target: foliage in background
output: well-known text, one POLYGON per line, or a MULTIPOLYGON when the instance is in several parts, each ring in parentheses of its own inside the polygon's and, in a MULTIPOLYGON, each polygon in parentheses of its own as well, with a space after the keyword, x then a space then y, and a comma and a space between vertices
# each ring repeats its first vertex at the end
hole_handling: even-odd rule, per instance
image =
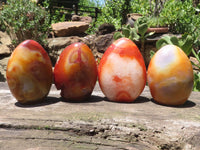
POLYGON ((165 4, 164 8, 160 14, 161 17, 165 18, 168 23, 171 27, 173 32, 179 33, 183 33, 190 30, 196 25, 199 20, 198 14, 196 14, 196 10, 193 6, 193 1, 191 0, 186 0, 183 2, 179 0, 168 0, 165 4))
MULTIPOLYGON (((167 0, 161 1, 162 3, 161 4, 159 0, 131 0, 130 2, 129 9, 127 9, 126 13, 139 13, 145 16, 150 17, 152 26, 169 26, 170 30, 174 33, 179 33, 183 34, 187 32, 187 33, 192 34, 193 39, 195 39, 200 32, 199 33, 200 27, 200 17, 198 12, 197 14, 197 10, 200 8, 200 4, 199 3, 198 7, 193 7, 193 1, 191 0, 186 0, 183 2, 180 0, 167 0), (159 14, 157 13, 155 12, 159 12, 159 14)), ((109 1, 111 0, 106 0, 105 4, 102 8, 102 12, 101 15, 99 15, 97 24, 102 24, 106 22, 115 25, 116 29, 120 29, 121 27, 122 19, 126 18, 126 17, 122 12, 125 7, 125 4, 124 6, 126 0, 117 0, 109 1)))
POLYGON ((50 12, 50 10, 52 6, 51 5, 51 1, 53 0, 44 0, 42 3, 43 8, 47 11, 50 16, 49 21, 49 25, 53 24, 54 23, 62 22, 66 20, 66 15, 62 9, 57 9, 53 12, 50 12))
POLYGON ((150 15, 154 17, 158 17, 159 15, 162 11, 164 7, 165 3, 167 0, 149 0, 150 10, 150 15))
MULTIPOLYGON (((197 39, 200 33, 200 13, 198 13, 198 10, 200 10, 200 4, 196 7, 193 6, 193 1, 191 0, 187 0, 183 1, 179 0, 166 0, 162 1, 156 0, 136 0, 138 1, 131 0, 130 3, 129 8, 126 13, 139 13, 145 16, 150 18, 150 25, 154 27, 159 26, 167 26, 169 27, 171 32, 174 33, 184 34, 186 33, 191 35, 193 39, 193 40, 197 39)), ((96 24, 101 24, 106 22, 115 25, 116 29, 120 29, 121 28, 122 18, 123 18, 127 17, 121 13, 124 6, 124 4, 126 0, 112 0, 114 1, 107 0, 104 7, 102 8, 102 12, 98 19, 98 23, 96 24)), ((199 47, 200 43, 200 42, 196 42, 196 47, 199 47)))
POLYGON ((93 7, 98 7, 100 4, 100 0, 79 0, 79 6, 93 7))
POLYGON ((156 42, 156 48, 159 49, 164 46, 169 44, 178 46, 179 47, 185 52, 188 57, 192 51, 193 41, 191 36, 189 35, 185 35, 187 36, 183 36, 182 38, 179 38, 175 36, 165 36, 156 42))
MULTIPOLYGON (((200 43, 199 39, 200 31, 200 13, 197 12, 197 7, 196 9, 193 5, 193 1, 191 0, 186 0, 183 2, 179 0, 169 0, 165 3, 164 8, 160 14, 160 17, 164 18, 165 20, 168 24, 171 32, 174 33, 184 34, 186 33, 192 36, 193 40, 199 40, 194 43, 197 50, 200 48, 200 43)), ((200 7, 200 4, 199 5, 200 7)))
MULTIPOLYGON (((151 14, 151 10, 152 12, 153 8, 150 9, 150 4, 149 0, 136 0, 138 1, 130 0, 105 0, 105 5, 101 6, 101 13, 98 17, 97 22, 93 24, 93 29, 89 29, 90 31, 89 33, 93 33, 91 31, 97 29, 99 25, 103 24, 104 23, 109 23, 114 25, 117 30, 120 30, 125 23, 126 25, 127 18, 127 14, 132 13, 138 13, 149 17, 151 14)), ((155 5, 153 1, 151 1, 152 5, 151 6, 153 7, 155 5)))
MULTIPOLYGON (((200 72, 194 72, 194 81, 193 90, 196 91, 200 91, 200 72)), ((200 64, 200 50, 197 52, 196 53, 193 49, 192 51, 193 55, 194 55, 198 62, 198 64, 200 64)), ((200 69, 200 65, 196 65, 197 64, 191 63, 198 68, 199 71, 200 69)))
POLYGON ((62 10, 55 10, 55 11, 51 18, 51 24, 55 23, 62 22, 66 21, 66 17, 65 12, 64 14, 62 10))
POLYGON ((142 17, 140 18, 134 23, 134 27, 132 28, 128 25, 122 27, 122 32, 116 32, 114 35, 114 39, 116 40, 120 38, 124 37, 128 38, 133 41, 137 41, 139 40, 143 41, 149 36, 153 34, 153 32, 147 33, 148 27, 149 27, 148 24, 148 19, 146 17, 142 17))
MULTIPOLYGON (((101 22, 101 24, 105 22, 115 25, 116 29, 120 29, 122 26, 122 25, 126 23, 127 15, 127 14, 132 13, 138 13, 148 17, 153 16, 155 16, 154 13, 160 13, 161 10, 159 9, 162 3, 162 8, 164 7, 164 3, 165 2, 156 0, 157 1, 149 0, 136 0, 138 1, 130 0, 106 0, 105 5, 102 9, 102 13, 100 17, 98 18, 98 22, 101 22)), ((160 19, 160 17, 157 18, 160 19)))
POLYGON ((101 10, 101 17, 98 18, 97 23, 98 24, 108 23, 112 24, 117 28, 115 29, 119 29, 121 26, 121 13, 120 15, 119 11, 116 11, 121 7, 122 7, 119 1, 117 0, 112 1, 114 2, 108 2, 106 1, 105 5, 101 10))
POLYGON ((102 24, 105 23, 113 24, 117 30, 120 29, 121 29, 123 23, 124 25, 126 21, 126 16, 131 10, 130 4, 131 0, 106 0, 105 3, 106 4, 99 9, 101 9, 101 13, 98 17, 97 22, 94 24, 97 25, 93 28, 95 29, 102 24))
POLYGON ((44 43, 45 45, 45 39, 47 38, 49 29, 49 16, 47 12, 46 11, 29 0, 17 0, 19 1, 13 0, 7 0, 7 5, 4 5, 3 9, 0 13, 0 23, 1 29, 3 29, 7 31, 16 46, 17 45, 27 39, 32 39, 37 41, 43 45, 44 43))
POLYGON ((194 80, 193 91, 198 91, 199 93, 200 89, 200 72, 194 72, 194 80))
POLYGON ((149 18, 149 26, 152 27, 168 27, 168 23, 163 17, 159 17, 151 16, 149 18))
POLYGON ((147 17, 150 13, 150 9, 149 0, 136 0, 138 1, 132 0, 130 3, 130 5, 131 9, 129 13, 137 13, 141 14, 145 16, 147 15, 147 17))

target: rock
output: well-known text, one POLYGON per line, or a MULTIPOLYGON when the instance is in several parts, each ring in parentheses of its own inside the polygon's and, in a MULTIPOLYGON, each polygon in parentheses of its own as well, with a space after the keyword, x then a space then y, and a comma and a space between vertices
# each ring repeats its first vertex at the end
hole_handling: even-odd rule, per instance
POLYGON ((127 18, 126 25, 130 25, 131 28, 135 27, 134 26, 135 21, 131 18, 127 18))
POLYGON ((96 35, 92 34, 94 35, 88 35, 83 38, 83 42, 90 47, 90 50, 91 48, 93 52, 95 48, 95 43, 94 42, 96 38, 96 35))
POLYGON ((97 32, 97 35, 102 35, 109 34, 115 31, 116 31, 115 26, 111 24, 105 23, 101 25, 100 25, 97 32))
POLYGON ((89 23, 89 24, 92 23, 92 17, 87 16, 83 16, 73 15, 71 19, 73 21, 79 21, 89 23))
POLYGON ((0 45, 0 56, 3 56, 1 55, 6 56, 11 54, 11 52, 9 47, 5 45, 0 45))
POLYGON ((52 63, 54 66, 59 56, 64 49, 71 44, 77 42, 82 42, 83 40, 83 38, 76 36, 72 36, 68 37, 63 37, 51 38, 47 39, 48 47, 49 55, 52 61, 52 63))
POLYGON ((2 59, 0 59, 0 82, 5 82, 6 80, 6 70, 8 61, 10 57, 5 57, 2 59))
POLYGON ((0 82, 2 82, 6 81, 6 71, 7 65, 9 58, 9 57, 11 53, 9 46, 10 44, 11 46, 11 40, 8 34, 5 32, 0 31, 0 82))
POLYGON ((98 36, 95 40, 95 47, 96 47, 98 52, 103 53, 105 52, 107 48, 111 45, 114 40, 113 38, 113 34, 105 34, 107 35, 102 35, 98 36))
POLYGON ((0 56, 6 56, 11 54, 10 48, 8 47, 11 43, 11 40, 7 33, 5 32, 0 31, 0 56))
POLYGON ((127 14, 127 20, 126 24, 128 24, 132 27, 134 27, 134 23, 138 18, 142 17, 142 15, 137 13, 129 13, 131 14, 127 14))
POLYGON ((72 36, 68 37, 60 37, 47 39, 49 49, 52 50, 56 50, 63 49, 73 43, 77 42, 81 42, 84 40, 82 40, 83 38, 76 36, 72 36))
POLYGON ((77 15, 73 15, 71 19, 73 21, 80 21, 80 16, 77 15))
POLYGON ((74 35, 78 35, 85 32, 89 27, 89 24, 84 22, 59 22, 61 23, 56 23, 51 25, 53 31, 55 35, 55 36, 62 37, 74 35))
POLYGON ((199 144, 200 138, 200 132, 196 133, 195 135, 192 135, 189 139, 188 138, 186 142, 187 142, 186 146, 184 147, 185 149, 188 148, 192 149, 192 147, 195 147, 196 149, 200 149, 200 142, 199 144))
POLYGON ((97 38, 96 35, 92 34, 94 35, 89 35, 84 37, 83 40, 83 41, 87 46, 88 44, 88 46, 92 51, 95 58, 101 58, 103 54, 103 53, 98 52, 98 50, 96 49, 98 49, 95 44, 97 38))
POLYGON ((112 34, 100 35, 99 36, 93 35, 88 35, 84 37, 73 36, 67 37, 62 37, 50 38, 47 40, 48 44, 48 47, 49 55, 52 61, 53 65, 55 64, 59 56, 64 49, 65 48, 71 44, 75 43, 76 42, 81 42, 86 44, 91 50, 92 51, 95 58, 101 58, 103 54, 106 50, 111 44, 114 41, 113 36, 113 32, 112 34))
POLYGON ((113 33, 109 34, 96 36, 97 35, 89 35, 84 37, 83 40, 84 43, 89 46, 93 53, 96 58, 101 58, 103 54, 106 50, 112 43, 114 41, 113 37, 113 33))
POLYGON ((80 21, 85 22, 90 24, 91 22, 92 24, 92 17, 86 16, 81 16, 80 21))
POLYGON ((134 13, 129 13, 131 14, 127 14, 127 18, 130 18, 135 21, 139 18, 142 17, 142 14, 134 13))
POLYGON ((8 45, 10 45, 12 42, 10 36, 5 32, 0 31, 0 38, 1 44, 8 45))

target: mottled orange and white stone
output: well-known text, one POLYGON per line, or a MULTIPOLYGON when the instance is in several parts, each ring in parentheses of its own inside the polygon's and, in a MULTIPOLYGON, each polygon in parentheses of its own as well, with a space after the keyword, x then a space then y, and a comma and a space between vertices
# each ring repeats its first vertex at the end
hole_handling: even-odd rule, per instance
POLYGON ((112 101, 123 102, 132 102, 140 95, 143 90, 146 83, 146 70, 144 61, 142 56, 139 50, 135 44, 130 40, 126 38, 121 38, 113 43, 106 51, 103 56, 100 62, 98 69, 98 77, 100 86, 102 91, 108 99, 112 101))
POLYGON ((15 50, 13 52, 8 62, 7 66, 7 70, 6 74, 7 80, 8 85, 14 97, 21 103, 31 103, 40 100, 45 97, 48 93, 50 89, 52 82, 53 76, 52 69, 52 65, 49 57, 47 53, 40 44, 35 41, 31 40, 26 40, 17 46, 15 50))
POLYGON ((90 96, 93 90, 97 80, 97 68, 95 59, 91 51, 87 45, 82 43, 74 43, 64 49, 64 50, 61 54, 55 66, 54 71, 54 78, 57 89, 61 89, 61 95, 65 100, 74 101, 79 101, 84 100, 90 96))
POLYGON ((180 105, 185 103, 189 96, 192 90, 193 86, 193 69, 190 61, 185 53, 178 47, 174 45, 167 45, 163 47, 158 51, 156 53, 151 60, 148 69, 148 73, 147 77, 148 83, 152 97, 154 98, 154 100, 161 104, 168 105, 180 105))

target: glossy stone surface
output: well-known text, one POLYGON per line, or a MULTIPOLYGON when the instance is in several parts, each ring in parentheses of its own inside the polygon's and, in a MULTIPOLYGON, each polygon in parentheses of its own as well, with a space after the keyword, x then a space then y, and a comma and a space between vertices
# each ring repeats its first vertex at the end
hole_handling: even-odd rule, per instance
POLYGON ((87 45, 82 43, 74 43, 64 49, 64 50, 61 54, 55 66, 54 71, 54 78, 57 89, 61 89, 61 96, 66 100, 74 101, 78 101, 86 98, 91 95, 91 94, 96 83, 97 77, 97 69, 96 62, 93 55, 91 51, 87 45))
POLYGON ((98 70, 98 76, 99 82, 101 89, 107 98, 112 101, 123 102, 131 102, 133 101, 140 95, 144 88, 146 81, 146 70, 143 58, 139 50, 135 44, 130 40, 126 38, 121 38, 113 43, 106 51, 103 56, 100 62, 98 70))
POLYGON ((17 46, 15 50, 13 52, 8 62, 6 76, 8 84, 9 87, 14 97, 21 103, 30 103, 38 101, 43 99, 48 93, 50 89, 52 82, 53 77, 51 61, 47 53, 40 44, 35 41, 31 40, 26 40, 17 46))
POLYGON ((180 105, 185 103, 185 102, 188 98, 192 90, 193 84, 193 71, 192 66, 190 61, 186 55, 179 47, 172 45, 167 45, 163 47, 158 51, 157 51, 150 62, 148 69, 148 73, 147 78, 152 97, 159 103, 166 105, 180 105))

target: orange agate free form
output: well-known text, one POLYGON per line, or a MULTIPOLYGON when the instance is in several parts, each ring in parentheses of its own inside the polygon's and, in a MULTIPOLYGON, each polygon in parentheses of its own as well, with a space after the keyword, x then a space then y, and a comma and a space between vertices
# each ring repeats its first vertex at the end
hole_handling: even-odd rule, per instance
POLYGON ((97 68, 95 59, 91 51, 87 45, 82 43, 74 43, 64 49, 64 50, 61 54, 58 61, 57 62, 54 69, 54 74, 55 84, 57 88, 57 89, 61 89, 61 95, 65 100, 72 101, 80 101, 84 100, 90 96, 93 90, 96 83, 97 77, 97 68))
POLYGON ((130 40, 126 38, 121 38, 116 41, 112 44, 108 48, 104 54, 100 62, 98 70, 98 77, 100 86, 102 91, 109 100, 119 102, 131 102, 133 101, 140 95, 144 88, 146 83, 146 70, 144 60, 139 50, 135 44, 130 40))
POLYGON ((49 57, 47 53, 40 44, 35 41, 31 40, 26 40, 17 46, 15 50, 13 52, 8 62, 6 75, 9 88, 10 88, 11 92, 16 99, 21 103, 30 103, 38 101, 44 98, 48 93, 50 89, 52 82, 53 76, 52 69, 52 65, 49 57))
POLYGON ((147 79, 151 94, 155 101, 156 101, 161 104, 168 105, 180 105, 185 103, 189 96, 192 90, 193 84, 193 69, 190 61, 185 53, 178 47, 174 45, 167 45, 163 47, 158 51, 157 51, 150 62, 148 69, 148 74, 147 79))

